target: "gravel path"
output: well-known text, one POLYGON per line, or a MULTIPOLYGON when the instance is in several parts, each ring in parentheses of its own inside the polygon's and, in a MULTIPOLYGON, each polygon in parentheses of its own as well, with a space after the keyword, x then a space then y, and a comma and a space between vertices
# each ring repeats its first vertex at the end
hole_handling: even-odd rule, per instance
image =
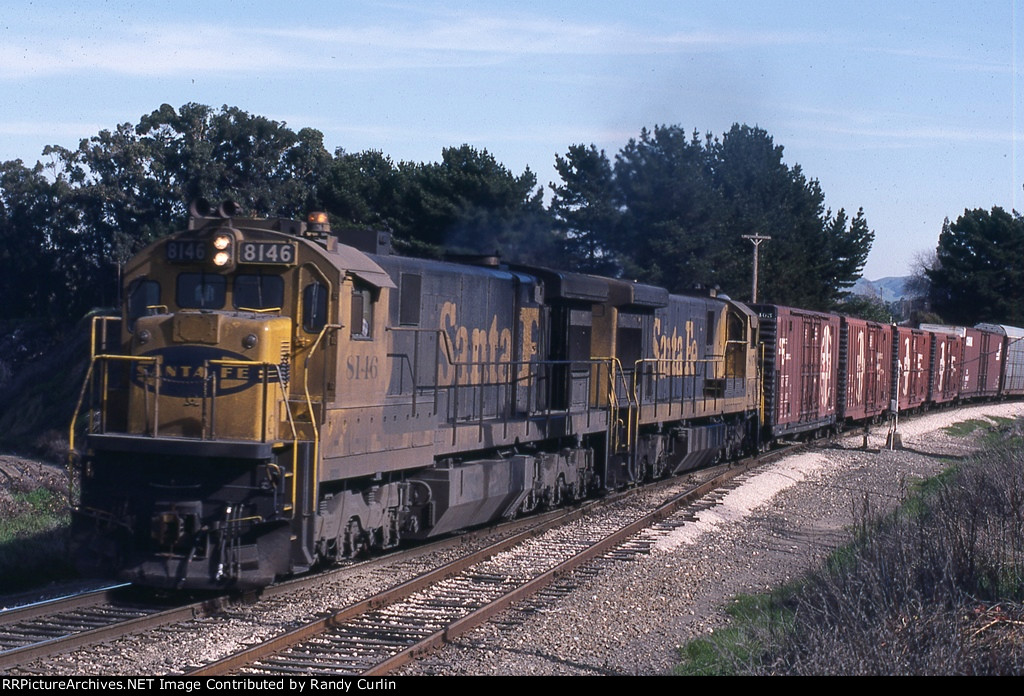
POLYGON ((859 518, 866 504, 877 513, 896 504, 911 481, 935 474, 949 465, 948 457, 968 454, 974 439, 948 436, 940 429, 953 422, 988 416, 1017 417, 1024 415, 1024 404, 999 404, 928 415, 902 425, 903 451, 886 451, 884 427, 871 435, 867 452, 861 448, 862 435, 847 437, 837 448, 817 453, 796 455, 745 478, 742 485, 726 494, 719 505, 700 514, 696 522, 661 534, 651 554, 631 560, 606 563, 598 574, 579 578, 576 590, 532 609, 508 612, 503 619, 480 628, 443 650, 406 668, 403 674, 552 675, 665 674, 677 663, 677 646, 722 627, 727 620, 721 608, 737 594, 761 592, 799 576, 848 538, 846 529, 859 518))

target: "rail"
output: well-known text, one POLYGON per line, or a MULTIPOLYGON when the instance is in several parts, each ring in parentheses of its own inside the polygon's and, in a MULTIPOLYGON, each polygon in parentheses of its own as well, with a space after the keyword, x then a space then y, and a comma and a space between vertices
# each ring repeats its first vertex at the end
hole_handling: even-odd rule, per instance
MULTIPOLYGON (((160 375, 161 356, 131 356, 99 354, 92 356, 73 414, 69 430, 69 450, 73 453, 75 449, 75 436, 78 424, 78 418, 87 394, 91 397, 88 412, 87 433, 103 433, 107 432, 108 406, 110 392, 108 367, 110 362, 117 362, 151 364, 157 367, 155 374, 160 375), (103 364, 103 376, 102 385, 99 391, 99 429, 94 423, 96 408, 93 400, 96 396, 93 381, 99 363, 103 364)), ((154 415, 158 417, 159 407, 160 381, 157 377, 154 387, 154 415)), ((153 437, 157 436, 159 425, 155 419, 153 437)), ((145 410, 148 431, 149 408, 147 403, 145 410)), ((148 402, 148 389, 143 389, 147 396, 148 402)))

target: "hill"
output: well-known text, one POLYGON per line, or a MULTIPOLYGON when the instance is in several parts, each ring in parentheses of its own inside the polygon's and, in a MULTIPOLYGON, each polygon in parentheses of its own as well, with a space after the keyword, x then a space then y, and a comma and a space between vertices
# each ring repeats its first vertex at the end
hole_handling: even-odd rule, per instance
POLYGON ((910 276, 901 277, 887 277, 872 281, 862 278, 858 280, 851 290, 853 294, 880 299, 886 302, 894 302, 903 299, 911 299, 911 294, 905 289, 910 276))

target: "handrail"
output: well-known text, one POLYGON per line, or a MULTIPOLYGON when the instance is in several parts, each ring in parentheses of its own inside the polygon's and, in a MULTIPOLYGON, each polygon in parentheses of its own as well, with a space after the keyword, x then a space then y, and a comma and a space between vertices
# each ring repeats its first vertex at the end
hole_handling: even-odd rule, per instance
POLYGON ((90 332, 90 359, 96 356, 96 351, 97 325, 103 325, 104 336, 106 336, 106 324, 116 321, 121 322, 121 316, 105 315, 96 315, 92 317, 90 332))
MULTIPOLYGON (((638 412, 639 403, 635 389, 631 390, 625 379, 625 372, 622 367, 621 362, 617 357, 603 357, 599 356, 590 359, 599 363, 607 363, 609 367, 608 392, 608 401, 610 412, 620 408, 616 386, 618 380, 621 384, 626 397, 627 420, 626 427, 626 442, 624 446, 628 449, 632 445, 634 438, 633 426, 634 412, 638 412)), ((609 435, 612 441, 611 452, 618 452, 621 445, 619 431, 612 424, 611 418, 609 424, 609 435)))
POLYGON ((280 314, 282 310, 282 307, 253 308, 246 307, 237 307, 238 311, 249 312, 256 314, 265 314, 276 313, 280 314))
MULTIPOLYGON (((319 472, 319 429, 315 412, 313 406, 308 384, 309 368, 310 361, 321 342, 329 331, 338 331, 345 327, 340 324, 325 324, 305 357, 303 373, 303 388, 310 419, 313 437, 313 450, 312 454, 313 468, 312 476, 313 488, 313 500, 318 500, 319 472)), ((323 396, 321 402, 323 406, 323 396)))
MULTIPOLYGON (((98 354, 91 357, 89 366, 78 398, 69 429, 69 452, 74 452, 76 426, 78 417, 87 391, 92 382, 96 363, 100 361, 117 361, 155 364, 158 368, 157 373, 157 397, 159 397, 159 367, 162 362, 161 356, 134 356, 110 354, 98 354)), ((105 422, 106 397, 106 388, 101 395, 101 413, 105 422)), ((90 408, 89 419, 89 430, 92 431, 92 413, 90 408)))
MULTIPOLYGON (((268 383, 267 376, 267 367, 276 372, 282 401, 285 406, 287 417, 294 441, 298 440, 297 430, 288 403, 288 395, 285 389, 283 376, 279 364, 269 362, 234 359, 210 359, 205 361, 206 365, 233 367, 262 367, 263 399, 262 408, 263 432, 261 440, 266 442, 265 422, 268 411, 267 388, 268 383)), ((215 435, 213 431, 215 425, 213 418, 214 414, 211 409, 211 431, 208 438, 204 428, 203 439, 213 439, 215 435)), ((214 374, 207 370, 205 379, 210 380, 214 374)), ((216 387, 212 395, 213 400, 218 396, 216 387)))

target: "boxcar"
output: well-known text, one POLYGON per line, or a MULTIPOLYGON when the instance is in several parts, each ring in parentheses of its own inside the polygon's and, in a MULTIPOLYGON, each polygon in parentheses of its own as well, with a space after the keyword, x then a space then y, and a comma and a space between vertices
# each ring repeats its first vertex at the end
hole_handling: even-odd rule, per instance
POLYGON ((932 334, 924 330, 907 327, 895 327, 893 352, 898 361, 892 375, 893 381, 892 393, 897 410, 918 409, 928 401, 931 371, 932 334))
POLYGON ((837 421, 838 365, 840 316, 774 305, 756 305, 764 345, 763 374, 765 430, 770 438, 818 430, 835 425, 837 421))
POLYGON ((951 402, 959 397, 961 384, 960 367, 963 357, 964 337, 955 327, 932 324, 922 324, 920 328, 931 333, 932 338, 931 357, 931 366, 929 384, 929 401, 938 404, 951 402))
POLYGON ((980 323, 975 328, 994 333, 1000 340, 1002 364, 999 395, 1004 396, 1024 395, 1024 329, 1003 325, 980 323))
POLYGON ((969 398, 990 397, 998 394, 1002 369, 1002 337, 991 331, 964 327, 964 347, 963 362, 961 366, 962 379, 960 398, 969 398))
POLYGON ((893 326, 849 317, 841 317, 839 369, 840 418, 846 421, 878 418, 889 409, 892 385, 893 349, 892 340, 893 326))

